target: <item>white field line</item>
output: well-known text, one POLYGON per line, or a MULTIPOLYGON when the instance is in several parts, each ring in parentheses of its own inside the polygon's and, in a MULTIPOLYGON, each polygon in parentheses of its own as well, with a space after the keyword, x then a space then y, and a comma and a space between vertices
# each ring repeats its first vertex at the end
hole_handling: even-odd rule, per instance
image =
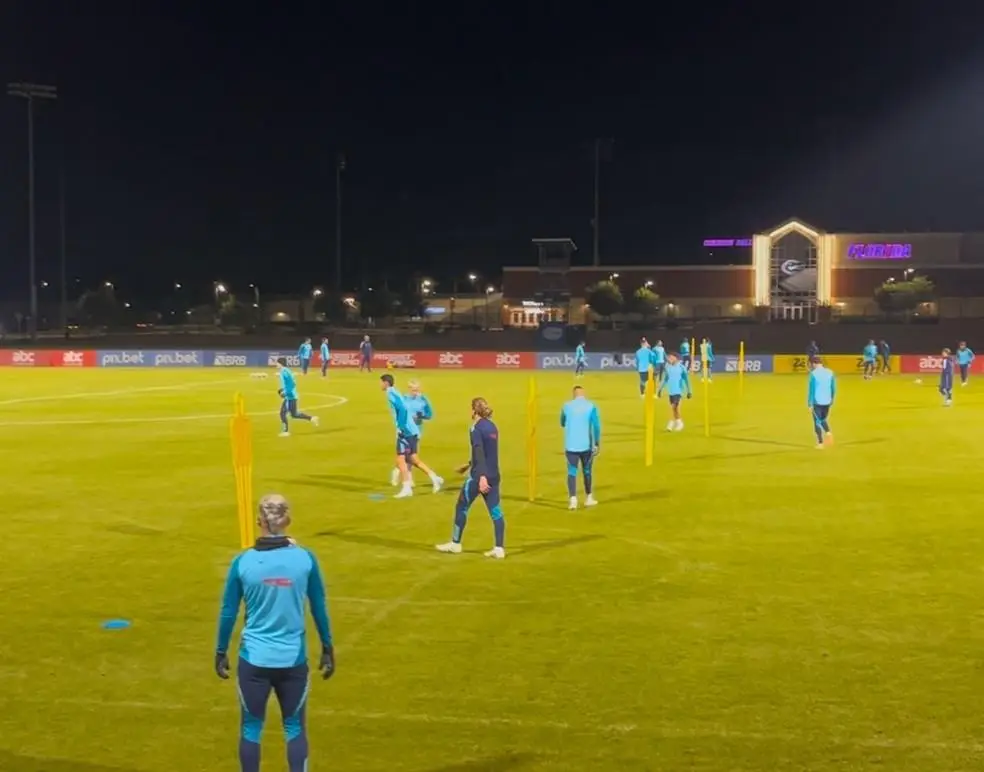
MULTIPOLYGON (((544 719, 523 719, 504 716, 487 716, 483 717, 421 713, 397 713, 349 710, 325 708, 309 703, 308 715, 320 717, 365 721, 395 722, 417 724, 458 725, 493 728, 497 727, 582 733, 599 735, 636 733, 643 738, 727 740, 804 744, 818 747, 829 746, 868 749, 892 749, 939 752, 984 753, 984 742, 941 741, 911 737, 848 738, 837 736, 823 736, 816 733, 735 731, 723 726, 685 727, 638 725, 634 723, 569 722, 544 719)), ((83 698, 57 698, 49 700, 19 694, 9 696, 0 692, 0 702, 27 703, 45 706, 58 705, 151 712, 155 713, 172 712, 230 714, 239 712, 238 702, 231 698, 228 705, 201 706, 162 702, 122 701, 83 698)))
POLYGON ((242 383, 244 379, 228 379, 217 381, 203 381, 173 385, 143 387, 101 392, 83 392, 10 399, 0 401, 0 407, 41 402, 57 402, 80 399, 93 398, 103 398, 145 393, 167 391, 180 391, 233 383, 242 383))
MULTIPOLYGON (((431 607, 487 607, 521 605, 549 605, 557 603, 557 599, 544 599, 528 600, 514 599, 492 600, 449 599, 441 600, 423 600, 405 599, 399 605, 431 607)), ((393 603, 393 599, 387 599, 339 596, 329 596, 329 603, 345 603, 355 605, 380 605, 393 603)))

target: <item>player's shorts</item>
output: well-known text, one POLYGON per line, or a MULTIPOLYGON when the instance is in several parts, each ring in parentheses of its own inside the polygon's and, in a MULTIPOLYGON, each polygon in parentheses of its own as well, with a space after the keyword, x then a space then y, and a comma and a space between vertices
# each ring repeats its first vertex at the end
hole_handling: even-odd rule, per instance
POLYGON ((408 458, 418 453, 419 443, 420 438, 416 436, 400 434, 397 438, 396 447, 396 455, 408 458))
POLYGON ((827 420, 831 406, 829 405, 814 405, 812 409, 816 421, 821 422, 827 420))
POLYGON ((961 378, 965 381, 968 375, 970 366, 968 362, 968 364, 962 364, 958 365, 961 378))
POLYGON ((292 399, 284 398, 282 408, 284 412, 292 416, 298 415, 298 400, 295 398, 292 399))
POLYGON ((593 452, 589 450, 585 451, 565 451, 565 454, 569 470, 576 471, 579 465, 584 469, 588 469, 593 458, 593 452))
POLYGON ((649 372, 638 372, 640 384, 645 385, 649 379, 649 372))
POLYGON ((669 402, 671 406, 677 406, 681 403, 682 395, 669 395, 669 402))

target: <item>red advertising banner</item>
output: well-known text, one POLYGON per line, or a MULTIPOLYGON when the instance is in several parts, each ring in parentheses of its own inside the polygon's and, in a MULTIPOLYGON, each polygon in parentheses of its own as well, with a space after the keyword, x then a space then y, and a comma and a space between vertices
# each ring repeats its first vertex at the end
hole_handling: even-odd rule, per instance
MULTIPOLYGON (((942 368, 942 357, 939 353, 930 355, 901 355, 901 373, 906 374, 924 374, 939 373, 942 368)), ((971 364, 970 371, 976 374, 984 374, 984 359, 975 359, 971 364)))
POLYGON ((68 350, 18 350, 0 350, 0 366, 29 367, 93 367, 97 365, 97 355, 95 351, 68 350))

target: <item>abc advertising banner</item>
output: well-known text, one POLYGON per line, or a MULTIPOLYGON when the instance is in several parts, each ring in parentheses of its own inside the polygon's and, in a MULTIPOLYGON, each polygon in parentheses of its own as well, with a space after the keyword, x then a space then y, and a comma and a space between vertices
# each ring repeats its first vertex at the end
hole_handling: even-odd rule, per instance
MULTIPOLYGON (((601 353, 589 352, 586 356, 586 363, 588 371, 637 371, 635 353, 601 353)), ((537 368, 544 370, 573 370, 575 366, 575 356, 569 352, 537 354, 537 368)), ((773 372, 773 356, 746 356, 744 364, 745 374, 764 374, 773 372)), ((737 355, 721 354, 714 357, 713 370, 714 374, 729 373, 737 373, 739 361, 737 355)), ((698 372, 703 366, 697 356, 693 361, 691 370, 698 372)))
POLYGON ((144 351, 140 350, 122 350, 110 351, 102 350, 97 352, 98 366, 103 367, 199 367, 203 366, 205 359, 203 351, 172 350, 165 351, 159 350, 144 351))
MULTIPOLYGON (((824 364, 836 374, 859 374, 863 372, 864 361, 862 356, 849 354, 821 354, 824 364)), ((782 374, 807 373, 809 369, 809 358, 805 355, 775 355, 774 360, 774 372, 782 374)), ((902 358, 897 355, 890 355, 889 360, 890 369, 894 372, 899 372, 902 358)))
MULTIPOLYGON (((901 355, 901 368, 897 371, 906 374, 924 374, 939 373, 942 368, 943 358, 939 353, 930 355, 901 355)), ((984 361, 976 358, 971 364, 971 372, 977 374, 984 374, 984 361)), ((956 369, 956 360, 954 355, 954 364, 956 369)))
POLYGON ((424 358, 425 364, 418 366, 435 367, 439 369, 480 369, 503 370, 527 370, 536 368, 536 356, 530 352, 447 352, 428 352, 417 355, 424 358), (436 353, 436 358, 432 358, 436 353))
POLYGON ((0 366, 29 367, 92 367, 97 365, 97 352, 93 351, 67 350, 0 350, 0 366))

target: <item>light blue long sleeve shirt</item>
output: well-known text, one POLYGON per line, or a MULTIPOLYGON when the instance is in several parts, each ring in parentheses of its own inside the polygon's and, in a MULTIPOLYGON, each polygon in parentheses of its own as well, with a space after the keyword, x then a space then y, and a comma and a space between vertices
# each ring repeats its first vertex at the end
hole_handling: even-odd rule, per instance
POLYGON ((975 356, 973 351, 968 347, 963 348, 958 348, 956 352, 957 362, 960 366, 969 365, 974 360, 975 356))
POLYGON ((653 361, 652 356, 651 349, 645 346, 643 346, 636 351, 635 358, 638 372, 643 373, 648 372, 649 368, 653 361))
POLYGON ((433 412, 431 404, 425 395, 421 394, 416 396, 408 395, 404 395, 404 401, 410 418, 417 426, 419 435, 422 436, 422 422, 433 419, 433 412))
POLYGON ((387 400, 392 412, 397 432, 408 436, 420 437, 420 428, 412 418, 403 397, 395 387, 391 387, 386 390, 387 400))
POLYGON ((651 349, 651 353, 653 364, 657 365, 661 365, 665 363, 665 348, 660 345, 656 345, 651 349))
POLYGON ((665 366, 658 392, 660 396, 665 389, 670 396, 682 396, 685 392, 688 396, 692 394, 687 368, 679 361, 665 366))
POLYGON ((823 366, 813 368, 809 376, 808 395, 808 406, 812 407, 816 405, 828 406, 833 403, 836 391, 836 384, 834 372, 823 366))
POLYGON ((600 445, 601 431, 600 415, 596 405, 585 397, 581 396, 568 401, 562 408, 560 420, 564 433, 565 451, 578 453, 589 451, 600 445))
POLYGON ((306 662, 305 601, 309 607, 323 646, 332 646, 332 640, 325 586, 317 560, 312 552, 276 537, 257 540, 257 545, 239 554, 233 561, 228 572, 221 604, 216 652, 227 653, 241 604, 245 606, 245 620, 238 655, 253 666, 271 668, 290 668, 306 662))
POLYGON ((320 353, 322 361, 330 361, 330 349, 328 344, 324 342, 320 346, 320 353))
POLYGON ((578 344, 575 350, 575 358, 576 362, 581 363, 585 362, 586 358, 586 354, 584 345, 578 344))
POLYGON ((300 345, 298 352, 299 359, 304 359, 309 360, 312 355, 312 344, 305 342, 300 345))
POLYGON ((863 355, 864 361, 869 362, 874 362, 877 356, 878 351, 876 344, 866 344, 863 350, 863 355))
POLYGON ((292 372, 287 368, 283 368, 279 371, 280 387, 283 392, 283 399, 296 400, 298 397, 296 380, 292 372))

